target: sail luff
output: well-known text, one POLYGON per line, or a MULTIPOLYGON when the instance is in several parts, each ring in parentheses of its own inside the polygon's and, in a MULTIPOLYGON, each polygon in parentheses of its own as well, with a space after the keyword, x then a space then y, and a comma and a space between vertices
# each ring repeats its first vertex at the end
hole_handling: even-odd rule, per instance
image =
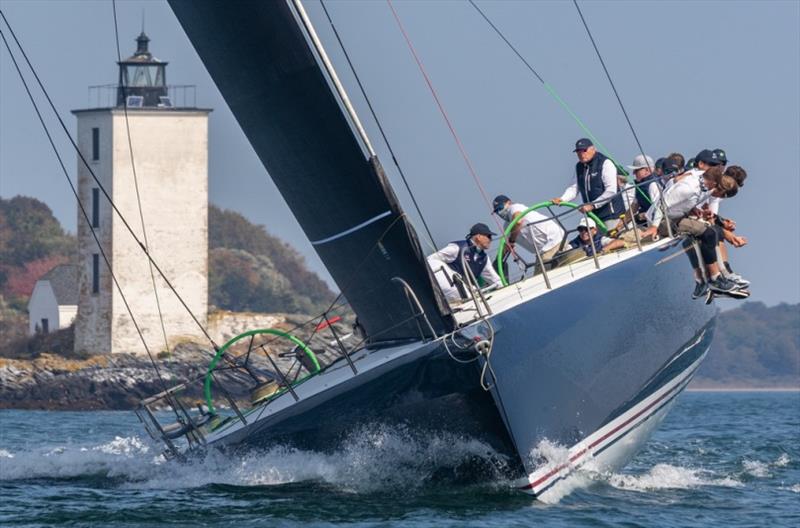
POLYGON ((314 27, 306 12, 301 0, 292 0, 296 10, 300 17, 301 21, 307 32, 337 92, 356 129, 368 152, 370 157, 376 156, 376 153, 362 124, 355 109, 352 104, 348 95, 338 76, 334 67, 328 56, 322 43, 318 36, 314 27))

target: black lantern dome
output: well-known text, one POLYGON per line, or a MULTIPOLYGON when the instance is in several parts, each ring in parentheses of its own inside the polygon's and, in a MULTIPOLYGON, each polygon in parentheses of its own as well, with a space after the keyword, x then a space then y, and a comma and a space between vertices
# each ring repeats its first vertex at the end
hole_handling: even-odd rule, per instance
POLYGON ((136 40, 137 44, 136 52, 130 57, 118 63, 120 68, 117 95, 117 105, 132 107, 160 107, 171 106, 168 94, 165 71, 167 63, 156 59, 148 49, 149 37, 142 31, 136 40))

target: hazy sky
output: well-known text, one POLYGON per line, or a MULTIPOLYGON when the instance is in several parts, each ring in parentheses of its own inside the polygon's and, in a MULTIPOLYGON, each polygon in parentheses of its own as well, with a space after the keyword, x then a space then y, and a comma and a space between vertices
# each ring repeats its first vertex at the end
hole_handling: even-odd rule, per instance
MULTIPOLYGON (((746 167, 750 177, 737 198, 723 203, 721 213, 734 219, 751 244, 731 253, 734 267, 753 281, 753 300, 800 302, 800 169, 800 1, 640 2, 584 1, 581 6, 646 151, 656 158, 676 150, 690 157, 703 148, 725 147, 731 162, 746 167)), ((462 1, 414 2, 398 0, 396 8, 489 195, 503 193, 528 204, 559 195, 571 178, 574 164, 573 143, 583 132, 467 3, 462 1)), ((458 239, 474 221, 491 222, 487 210, 384 1, 331 1, 327 4, 438 243, 458 239)), ((236 210, 297 246, 317 271, 322 266, 232 116, 165 1, 118 1, 122 56, 133 53, 143 14, 152 52, 169 63, 167 74, 169 84, 197 84, 198 105, 215 109, 210 118, 210 202, 236 210)), ((627 165, 638 150, 571 1, 483 2, 482 8, 614 155, 627 165)), ((0 0, 0 6, 16 31, 60 111, 73 130, 76 121, 68 111, 89 106, 87 86, 116 82, 117 67, 111 2, 104 1, 0 0)), ((77 208, 4 48, 0 52, 0 195, 7 198, 21 193, 45 200, 68 230, 75 231, 77 208)), ((415 214, 316 0, 305 3, 408 212, 415 214)), ((72 175, 76 169, 76 156, 63 139, 59 142, 72 175)))

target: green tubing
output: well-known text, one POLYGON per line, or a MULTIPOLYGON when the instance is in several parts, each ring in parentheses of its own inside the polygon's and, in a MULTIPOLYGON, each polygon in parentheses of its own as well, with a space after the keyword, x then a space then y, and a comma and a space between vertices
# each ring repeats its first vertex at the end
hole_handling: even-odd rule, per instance
MULTIPOLYGON (((530 212, 549 206, 556 205, 578 209, 579 205, 569 202, 562 201, 559 205, 551 201, 544 201, 536 204, 527 208, 508 225, 504 232, 504 236, 501 239, 496 258, 498 273, 502 282, 503 286, 508 286, 508 282, 504 274, 502 262, 503 252, 508 238, 511 231, 522 218, 530 212)), ((593 212, 588 212, 587 215, 594 220, 598 227, 605 233, 608 231, 603 221, 598 218, 593 212)))
POLYGON ((263 334, 269 334, 284 338, 289 340, 301 348, 314 364, 315 370, 310 374, 314 374, 320 371, 320 366, 315 354, 306 344, 296 337, 286 332, 269 328, 271 329, 260 329, 248 331, 232 338, 228 341, 217 351, 208 368, 204 382, 204 392, 206 403, 211 414, 217 414, 213 405, 211 392, 212 374, 213 371, 227 349, 240 340, 247 337, 263 334))

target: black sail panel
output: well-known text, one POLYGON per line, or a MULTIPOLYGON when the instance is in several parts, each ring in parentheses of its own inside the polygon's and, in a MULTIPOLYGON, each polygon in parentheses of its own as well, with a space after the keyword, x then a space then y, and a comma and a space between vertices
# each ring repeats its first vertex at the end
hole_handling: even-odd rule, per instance
POLYGON ((258 1, 170 0, 170 5, 226 101, 255 150, 310 241, 359 318, 360 323, 372 341, 419 338, 421 327, 429 334, 424 322, 411 319, 412 311, 402 287, 391 279, 398 276, 411 285, 437 334, 451 328, 449 311, 430 273, 415 234, 387 182, 377 159, 366 158, 288 4, 282 0, 258 1))

